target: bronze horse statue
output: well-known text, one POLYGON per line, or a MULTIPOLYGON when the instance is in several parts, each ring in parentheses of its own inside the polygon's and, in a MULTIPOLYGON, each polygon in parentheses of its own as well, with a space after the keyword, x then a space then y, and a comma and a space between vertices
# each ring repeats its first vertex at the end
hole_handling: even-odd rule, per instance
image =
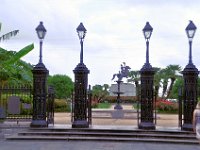
POLYGON ((118 77, 118 81, 121 81, 122 79, 122 78, 126 77, 127 79, 130 68, 131 69, 128 65, 127 67, 124 61, 122 66, 122 63, 121 66, 121 72, 120 70, 118 74, 114 74, 112 80, 117 76, 118 77))

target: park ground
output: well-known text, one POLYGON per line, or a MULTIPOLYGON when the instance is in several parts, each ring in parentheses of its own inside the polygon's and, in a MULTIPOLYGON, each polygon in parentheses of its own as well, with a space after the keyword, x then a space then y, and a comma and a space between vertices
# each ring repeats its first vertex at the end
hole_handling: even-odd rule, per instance
MULTIPOLYGON (((103 125, 120 126, 137 126, 138 121, 137 120, 137 113, 129 114, 133 116, 133 118, 114 119, 110 117, 106 118, 105 118, 102 116, 101 118, 101 113, 99 113, 95 115, 95 116, 99 115, 100 117, 94 117, 92 120, 92 124, 95 125, 103 125)), ((157 126, 166 127, 177 127, 178 129, 178 123, 179 125, 178 119, 178 115, 176 114, 157 114, 157 123, 156 121, 157 126)), ((55 113, 55 124, 71 124, 71 113, 55 113)), ((125 104, 127 105, 122 105, 124 111, 125 110, 132 110, 132 105, 125 104)), ((109 109, 105 109, 108 110, 114 110, 114 105, 111 105, 113 106, 109 109)))
MULTIPOLYGON (((175 144, 154 143, 138 142, 103 142, 81 141, 31 141, 33 140, 25 141, 8 141, 4 139, 6 138, 0 138, 0 150, 12 150, 10 149, 19 150, 162 150, 200 150, 200 146, 198 145, 175 144)), ((127 119, 97 118, 93 118, 92 123, 94 128, 95 127, 101 127, 105 126, 112 128, 116 128, 137 127, 137 119, 127 119)), ((168 114, 157 114, 157 126, 155 127, 166 129, 178 129, 178 115, 168 114)), ((55 126, 71 126, 71 113, 55 113, 55 126)), ((7 124, 11 126, 13 125, 25 128, 28 127, 29 123, 19 122, 18 125, 14 122, 11 123, 7 122, 7 124)), ((124 108, 125 110, 130 109, 131 109, 131 107, 127 105, 122 107, 124 108)), ((10 130, 9 129, 10 135, 14 133, 10 130)), ((14 129, 17 130, 21 128, 19 128, 14 129)))

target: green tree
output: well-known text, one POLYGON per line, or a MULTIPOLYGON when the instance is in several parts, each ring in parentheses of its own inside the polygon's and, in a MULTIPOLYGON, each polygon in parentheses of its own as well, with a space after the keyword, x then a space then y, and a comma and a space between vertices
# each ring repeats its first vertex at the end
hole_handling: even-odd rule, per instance
MULTIPOLYGON (((23 83, 27 83, 25 84, 32 82, 32 77, 31 72, 32 66, 24 61, 21 60, 21 58, 30 52, 34 47, 34 46, 35 45, 31 44, 18 51, 19 52, 13 51, 9 51, 2 48, 0 48, 0 84, 1 86, 5 86, 7 84, 17 84, 22 82, 23 83)), ((8 39, 11 37, 16 36, 19 32, 19 30, 14 30, 12 31, 7 33, 0 36, 0 42, 8 39)), ((0 32, 1 30, 2 25, 0 22, 0 32)))
MULTIPOLYGON (((4 40, 6 40, 10 38, 11 37, 16 36, 19 32, 19 30, 14 30, 12 31, 7 33, 0 36, 0 42, 4 40)), ((1 31, 2 23, 0 23, 0 33, 1 31)))
POLYGON ((159 71, 159 72, 162 79, 161 78, 162 88, 162 96, 161 96, 163 100, 165 98, 166 90, 167 92, 168 82, 168 73, 166 68, 162 69, 159 71))
POLYGON ((66 75, 62 75, 56 74, 58 75, 49 76, 48 79, 48 85, 52 86, 54 88, 55 92, 55 97, 59 99, 66 98, 67 98, 71 97, 73 89, 73 85, 74 86, 72 81, 70 77, 66 75))
POLYGON ((108 95, 109 95, 108 88, 109 90, 109 85, 107 84, 102 85, 104 86, 100 85, 96 85, 92 87, 92 99, 96 101, 98 102, 96 103, 100 103, 103 99, 104 98, 108 95))
POLYGON ((161 81, 162 77, 160 72, 161 70, 161 68, 156 68, 155 66, 154 71, 155 69, 154 81, 154 85, 156 96, 157 97, 158 97, 160 86, 161 88, 161 81))
POLYGON ((32 72, 31 74, 32 65, 29 64, 24 61, 21 60, 21 58, 30 52, 34 47, 34 46, 35 45, 31 44, 18 51, 19 52, 13 51, 8 51, 2 48, 0 48, 0 84, 1 86, 5 86, 7 84, 29 83, 31 84, 32 80, 32 72))
POLYGON ((169 65, 166 67, 168 78, 169 78, 171 82, 167 91, 167 94, 166 99, 170 96, 174 83, 177 78, 178 77, 181 75, 177 74, 182 70, 180 66, 178 65, 169 65))
POLYGON ((128 75, 128 79, 127 82, 133 82, 135 85, 137 89, 139 84, 140 78, 140 74, 138 70, 133 70, 135 71, 130 71, 128 75))
POLYGON ((183 88, 184 81, 182 77, 177 77, 177 78, 172 89, 171 93, 169 98, 176 99, 178 99, 178 95, 180 87, 181 88, 183 88))

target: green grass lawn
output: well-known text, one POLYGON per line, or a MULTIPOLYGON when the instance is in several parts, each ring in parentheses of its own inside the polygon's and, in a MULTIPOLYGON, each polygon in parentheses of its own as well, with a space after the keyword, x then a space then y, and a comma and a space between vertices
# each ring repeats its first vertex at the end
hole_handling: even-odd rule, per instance
POLYGON ((94 108, 106 109, 111 108, 111 104, 109 103, 99 103, 98 102, 97 107, 94 108))

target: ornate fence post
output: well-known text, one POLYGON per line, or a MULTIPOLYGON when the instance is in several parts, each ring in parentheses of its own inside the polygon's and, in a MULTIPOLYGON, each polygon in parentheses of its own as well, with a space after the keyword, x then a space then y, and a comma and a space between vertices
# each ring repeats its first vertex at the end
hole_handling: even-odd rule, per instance
POLYGON ((182 72, 184 80, 183 97, 183 123, 182 130, 187 130, 191 131, 193 130, 192 121, 193 112, 197 103, 197 84, 199 71, 193 63, 192 58, 192 40, 194 36, 196 31, 196 27, 192 21, 190 21, 190 22, 186 28, 186 30, 185 28, 189 41, 189 61, 188 63, 182 72))
POLYGON ((37 64, 32 71, 33 75, 33 114, 32 118, 31 127, 45 127, 47 126, 46 115, 46 108, 47 90, 47 81, 48 71, 45 67, 45 66, 41 64, 37 64))
POLYGON ((86 66, 82 63, 83 64, 78 64, 74 71, 75 77, 75 84, 74 89, 75 87, 74 103, 73 111, 74 116, 72 126, 74 128, 85 128, 89 127, 87 108, 88 107, 87 103, 88 101, 87 96, 88 96, 87 92, 88 78, 89 71, 86 66))
POLYGON ((45 127, 47 126, 46 115, 46 108, 47 90, 47 77, 49 72, 46 68, 42 61, 42 48, 43 40, 45 36, 46 32, 46 30, 43 25, 43 22, 40 22, 36 29, 38 36, 38 37, 40 40, 40 48, 39 59, 39 63, 34 67, 32 71, 33 75, 33 114, 32 118, 31 127, 45 127))
POLYGON ((155 72, 150 63, 149 62, 149 42, 153 29, 150 25, 149 22, 147 22, 143 30, 144 35, 146 42, 146 61, 140 71, 141 75, 141 114, 140 118, 141 120, 138 127, 140 128, 138 129, 155 129, 154 114, 154 87, 153 89, 154 81, 154 76, 155 72))
POLYGON ((81 24, 77 27, 77 31, 80 41, 81 48, 80 57, 80 62, 73 71, 75 75, 75 83, 74 87, 75 93, 73 103, 73 116, 72 121, 73 119, 72 128, 87 128, 89 127, 88 112, 88 93, 87 89, 88 83, 88 77, 89 71, 85 64, 83 62, 83 41, 85 37, 86 31, 86 30, 82 23, 79 23, 81 24))

